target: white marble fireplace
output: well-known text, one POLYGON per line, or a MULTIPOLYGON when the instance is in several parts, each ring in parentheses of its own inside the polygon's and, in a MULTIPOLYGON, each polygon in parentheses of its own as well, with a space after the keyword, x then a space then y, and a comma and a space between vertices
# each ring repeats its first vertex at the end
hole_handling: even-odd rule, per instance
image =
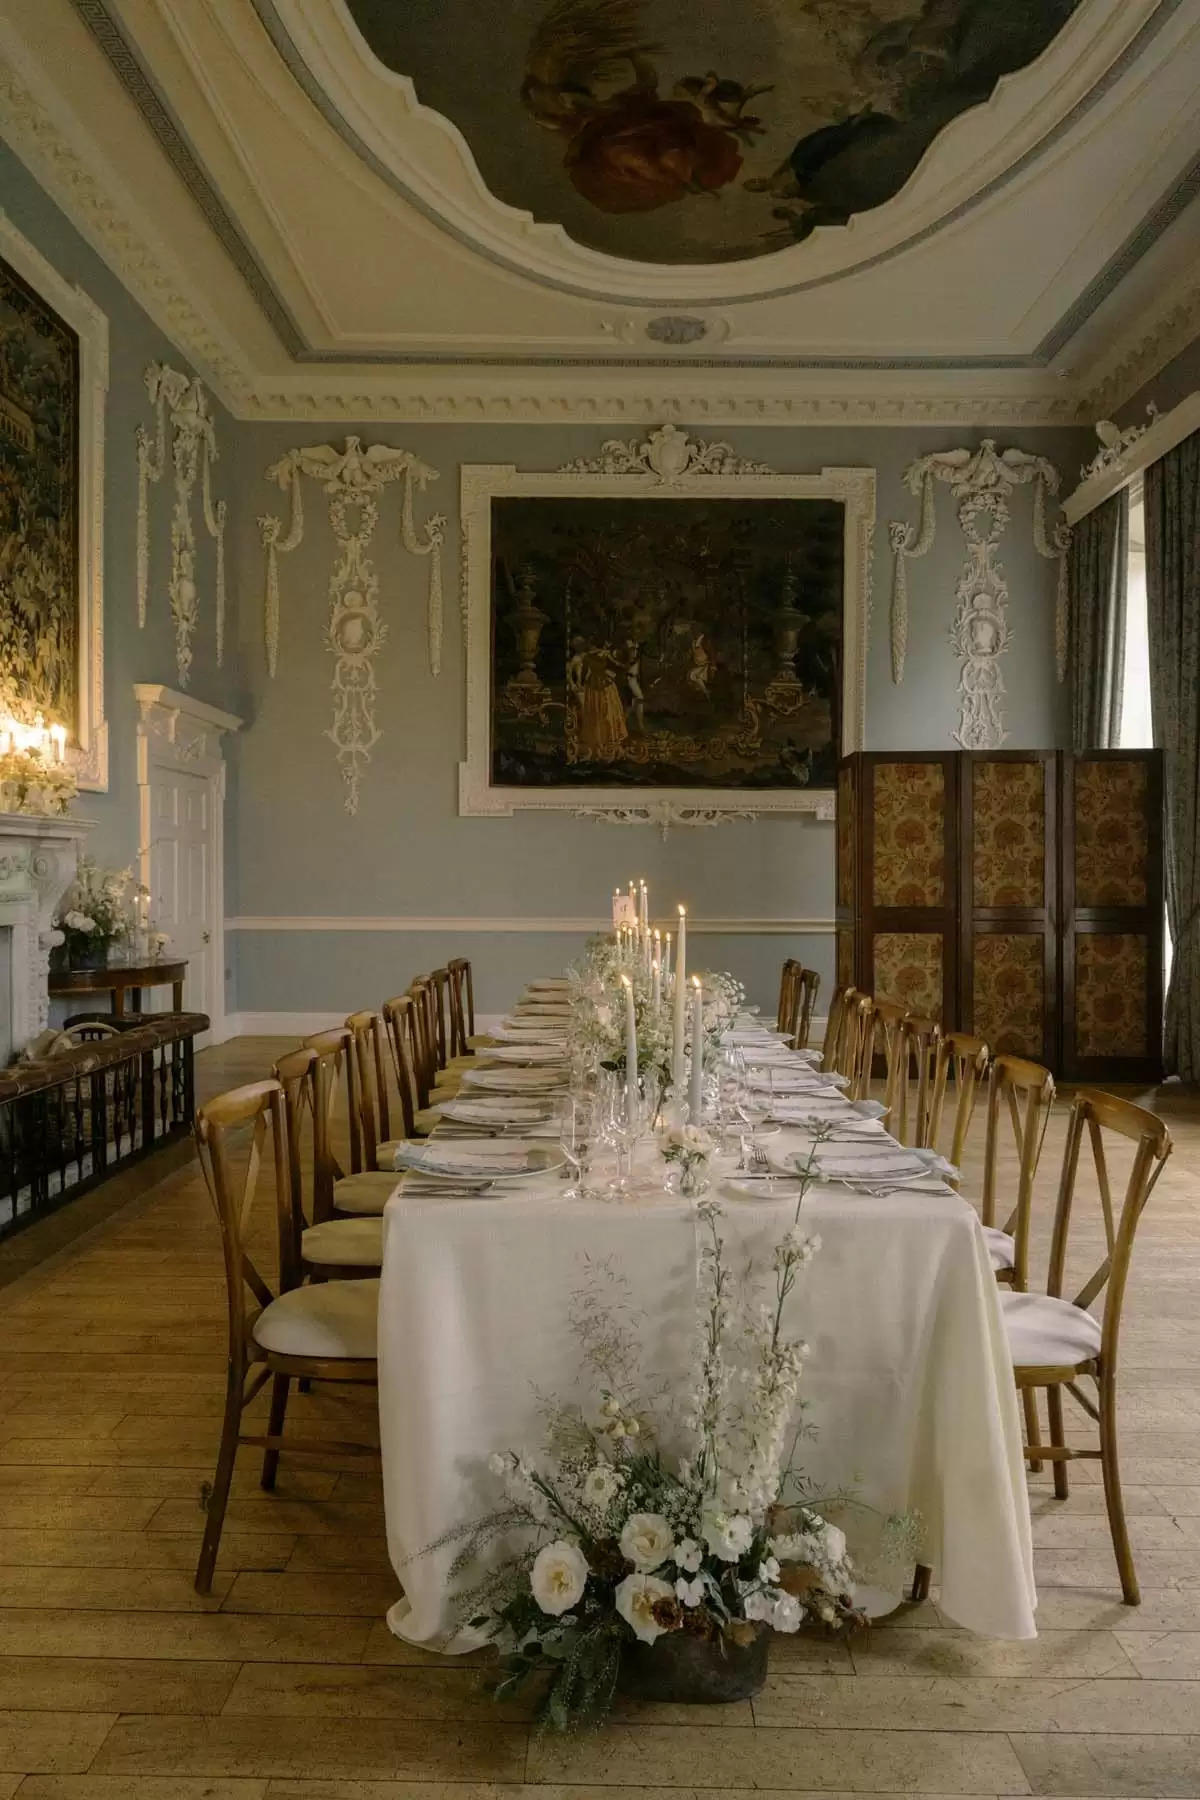
POLYGON ((61 940, 51 923, 55 908, 74 878, 80 843, 91 823, 71 818, 45 818, 33 815, 4 813, 0 815, 0 1068, 5 1064, 48 1024, 48 961, 51 948, 61 940))

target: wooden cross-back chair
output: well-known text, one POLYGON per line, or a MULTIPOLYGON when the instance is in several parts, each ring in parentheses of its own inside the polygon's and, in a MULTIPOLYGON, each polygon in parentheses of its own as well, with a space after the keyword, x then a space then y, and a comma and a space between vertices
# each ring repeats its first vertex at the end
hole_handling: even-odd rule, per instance
POLYGON ((882 1059, 885 1103, 889 1104, 898 1084, 899 1028, 907 1010, 902 1004, 872 999, 864 1007, 860 1001, 860 1020, 857 1043, 848 1066, 843 1072, 851 1077, 851 1096, 856 1099, 869 1098, 877 1058, 882 1059))
MULTIPOLYGON (((937 1041, 926 1141, 929 1148, 942 1149, 942 1129, 948 1090, 952 1079, 954 1092, 954 1111, 949 1145, 942 1151, 954 1167, 960 1167, 981 1083, 987 1072, 989 1059, 988 1047, 982 1039, 958 1032, 941 1032, 937 1041)), ((954 1178, 951 1185, 960 1186, 959 1178, 954 1178)))
MULTIPOLYGON (((301 1046, 314 1052, 324 1072, 323 1091, 326 1131, 332 1126, 339 1092, 344 1093, 349 1144, 349 1173, 359 1173, 364 1168, 357 1067, 351 1034, 343 1024, 302 1038, 301 1046)), ((334 1162, 334 1179, 345 1172, 334 1162)), ((317 1210, 317 1217, 328 1216, 317 1210)))
POLYGON ((929 1147, 930 1107, 935 1062, 940 1042, 940 1028, 934 1019, 906 1013, 896 1028, 894 1061, 884 1098, 889 1110, 888 1130, 905 1146, 929 1147))
POLYGON ((1117 1381, 1120 1332, 1134 1240, 1143 1211, 1173 1147, 1167 1128, 1157 1116, 1133 1103, 1086 1088, 1075 1095, 1069 1120, 1050 1252, 1046 1293, 1012 1292, 1001 1296, 1017 1386, 1024 1396, 1046 1388, 1050 1443, 1041 1443, 1036 1429, 1025 1449, 1031 1465, 1052 1461, 1056 1498, 1068 1497, 1067 1462, 1077 1459, 1100 1460, 1108 1520, 1125 1604, 1139 1604, 1140 1594, 1124 1513, 1117 1440, 1117 1381), (1104 1226, 1105 1255, 1071 1301, 1063 1297, 1067 1251, 1084 1140, 1089 1146, 1104 1226), (1063 1413, 1063 1388, 1099 1426, 1100 1449, 1067 1446, 1063 1413), (1128 1176, 1118 1205, 1108 1149, 1115 1137, 1133 1146, 1128 1176), (1078 1384, 1086 1376, 1096 1383, 1096 1402, 1078 1384), (1089 1308, 1103 1294, 1103 1315, 1098 1321, 1089 1308))
POLYGON ((1054 1079, 1044 1066, 1009 1054, 994 1058, 989 1077, 984 1169, 981 1200, 981 1216, 992 1262, 998 1280, 1019 1290, 1027 1285, 1029 1243, 1034 1185, 1055 1089, 1054 1079), (1018 1172, 1014 1202, 1003 1225, 997 1226, 997 1195, 1001 1182, 999 1162, 1007 1122, 1018 1157, 1018 1172))
POLYGON ((796 1003, 792 1021, 791 1032, 794 1047, 798 1049, 808 1048, 811 1026, 820 985, 820 976, 818 972, 800 965, 796 983, 796 1003))
POLYGON ((355 1279, 379 1274, 382 1261, 382 1225, 380 1217, 334 1217, 334 1163, 329 1139, 328 1068, 311 1048, 300 1048, 281 1057, 271 1071, 283 1090, 288 1165, 294 1215, 300 1230, 301 1273, 312 1279, 355 1279), (306 1169, 312 1209, 305 1205, 306 1169))
POLYGON ((416 1111, 421 1104, 413 1057, 415 1026, 413 1018, 413 1000, 408 994, 384 1000, 380 1010, 391 1063, 404 1134, 411 1138, 416 1132, 416 1111))
POLYGON ((295 1209, 288 1164, 283 1088, 269 1079, 237 1088, 199 1108, 194 1128, 200 1165, 219 1222, 225 1270, 228 1319, 226 1394, 219 1451, 195 1580, 198 1593, 210 1591, 238 1447, 255 1447, 264 1450, 261 1484, 268 1491, 274 1486, 280 1452, 336 1457, 378 1456, 371 1446, 282 1436, 288 1396, 292 1380, 375 1383, 378 1282, 332 1281, 301 1286, 300 1222, 295 1209), (278 1295, 249 1255, 248 1232, 263 1165, 270 1170, 274 1188, 279 1265, 278 1295), (244 1410, 269 1381, 273 1385, 266 1432, 244 1432, 242 1426, 244 1410))
POLYGON ((782 964, 776 1014, 776 1026, 778 1030, 790 1036, 794 1028, 795 1016, 798 1010, 798 980, 802 965, 795 958, 787 957, 782 964))
POLYGON ((346 1026, 352 1037, 357 1075, 360 1129, 362 1137, 364 1170, 394 1170, 394 1153, 405 1141, 392 1137, 386 1074, 387 1062, 382 1021, 376 1012, 365 1010, 348 1015, 346 1026))
POLYGON ((389 1182, 375 1168, 373 1149, 371 1162, 366 1162, 360 1075, 361 1059, 351 1030, 345 1025, 311 1035, 302 1045, 316 1053, 314 1116, 317 1126, 314 1136, 314 1222, 318 1224, 346 1213, 381 1213, 396 1182, 389 1182), (350 1172, 344 1171, 334 1150, 333 1134, 338 1098, 345 1095, 350 1156, 350 1172))
POLYGON ((824 1072, 840 1072, 839 1061, 848 1014, 859 997, 857 990, 851 986, 837 987, 831 999, 823 1045, 821 1067, 824 1072))
POLYGON ((420 1105, 427 1107, 439 1072, 436 1047, 436 1028, 431 990, 428 977, 417 977, 411 983, 408 992, 413 1002, 414 1060, 418 1078, 420 1105))

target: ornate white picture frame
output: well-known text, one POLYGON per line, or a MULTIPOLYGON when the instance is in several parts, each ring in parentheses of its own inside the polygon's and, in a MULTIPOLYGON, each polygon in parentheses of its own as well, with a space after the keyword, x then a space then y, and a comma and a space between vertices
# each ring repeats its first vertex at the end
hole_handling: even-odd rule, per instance
POLYGON ((69 746, 68 757, 81 788, 100 792, 108 789, 108 737, 104 697, 103 558, 105 414, 109 374, 107 317, 81 288, 64 279, 0 209, 0 254, 77 335, 79 348, 78 489, 79 657, 77 744, 69 746))
POLYGON ((827 467, 810 474, 781 474, 738 457, 729 445, 695 439, 667 424, 640 441, 605 443, 597 459, 574 462, 553 473, 520 471, 514 465, 466 464, 461 467, 462 603, 466 648, 467 746, 459 771, 459 813, 464 816, 507 816, 522 810, 562 811, 626 823, 717 823, 722 818, 769 814, 809 814, 832 820, 836 793, 832 788, 606 788, 501 786, 493 783, 491 767, 492 557, 492 501, 505 496, 683 499, 827 499, 843 505, 842 755, 864 747, 867 644, 875 518, 875 469, 827 467))

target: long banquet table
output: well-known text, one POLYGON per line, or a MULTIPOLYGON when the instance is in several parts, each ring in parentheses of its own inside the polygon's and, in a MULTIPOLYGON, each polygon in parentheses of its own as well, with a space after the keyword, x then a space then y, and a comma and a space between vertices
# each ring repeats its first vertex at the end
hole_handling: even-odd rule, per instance
MULTIPOLYGON (((407 1640, 458 1653, 477 1642, 457 1616, 448 1570, 457 1546, 430 1549, 447 1532, 488 1512, 500 1498, 487 1458, 497 1450, 537 1451, 542 1445, 545 1401, 596 1400, 578 1381, 579 1347, 570 1329, 575 1297, 588 1280, 606 1283, 637 1330, 648 1382, 680 1394, 690 1386, 695 1335, 700 1222, 694 1205, 653 1184, 620 1200, 564 1200, 556 1177, 466 1197, 397 1188, 385 1211, 379 1330, 379 1395, 385 1507, 390 1555, 405 1592, 388 1615, 392 1631, 407 1640)), ((857 1504, 839 1516, 854 1551, 857 1531, 885 1514, 920 1513, 921 1559, 934 1567, 942 1613, 981 1634, 1017 1639, 1035 1636, 1030 1524, 1018 1408, 993 1273, 975 1210, 955 1192, 897 1191, 878 1197, 819 1182, 803 1199, 802 1220, 823 1242, 791 1296, 795 1329, 811 1346, 801 1389, 813 1435, 802 1442, 802 1464, 820 1494, 852 1489, 857 1504)), ((723 1206, 722 1229, 732 1267, 766 1261, 795 1210, 795 1194, 755 1200, 728 1195, 718 1169, 712 1186, 723 1206)), ((771 1141, 773 1154, 809 1147, 808 1135, 786 1130, 771 1141)))

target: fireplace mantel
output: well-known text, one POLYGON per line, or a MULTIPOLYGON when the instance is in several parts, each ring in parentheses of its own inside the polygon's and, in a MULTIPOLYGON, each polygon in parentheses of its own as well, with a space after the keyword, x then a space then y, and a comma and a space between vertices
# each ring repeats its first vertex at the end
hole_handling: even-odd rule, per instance
POLYGON ((75 876, 80 844, 93 822, 74 818, 0 813, 0 930, 10 930, 11 966, 8 1019, 0 1019, 0 1041, 7 1034, 6 1054, 0 1056, 0 1063, 17 1053, 48 1024, 48 963, 50 951, 63 937, 51 926, 54 910, 75 876))

